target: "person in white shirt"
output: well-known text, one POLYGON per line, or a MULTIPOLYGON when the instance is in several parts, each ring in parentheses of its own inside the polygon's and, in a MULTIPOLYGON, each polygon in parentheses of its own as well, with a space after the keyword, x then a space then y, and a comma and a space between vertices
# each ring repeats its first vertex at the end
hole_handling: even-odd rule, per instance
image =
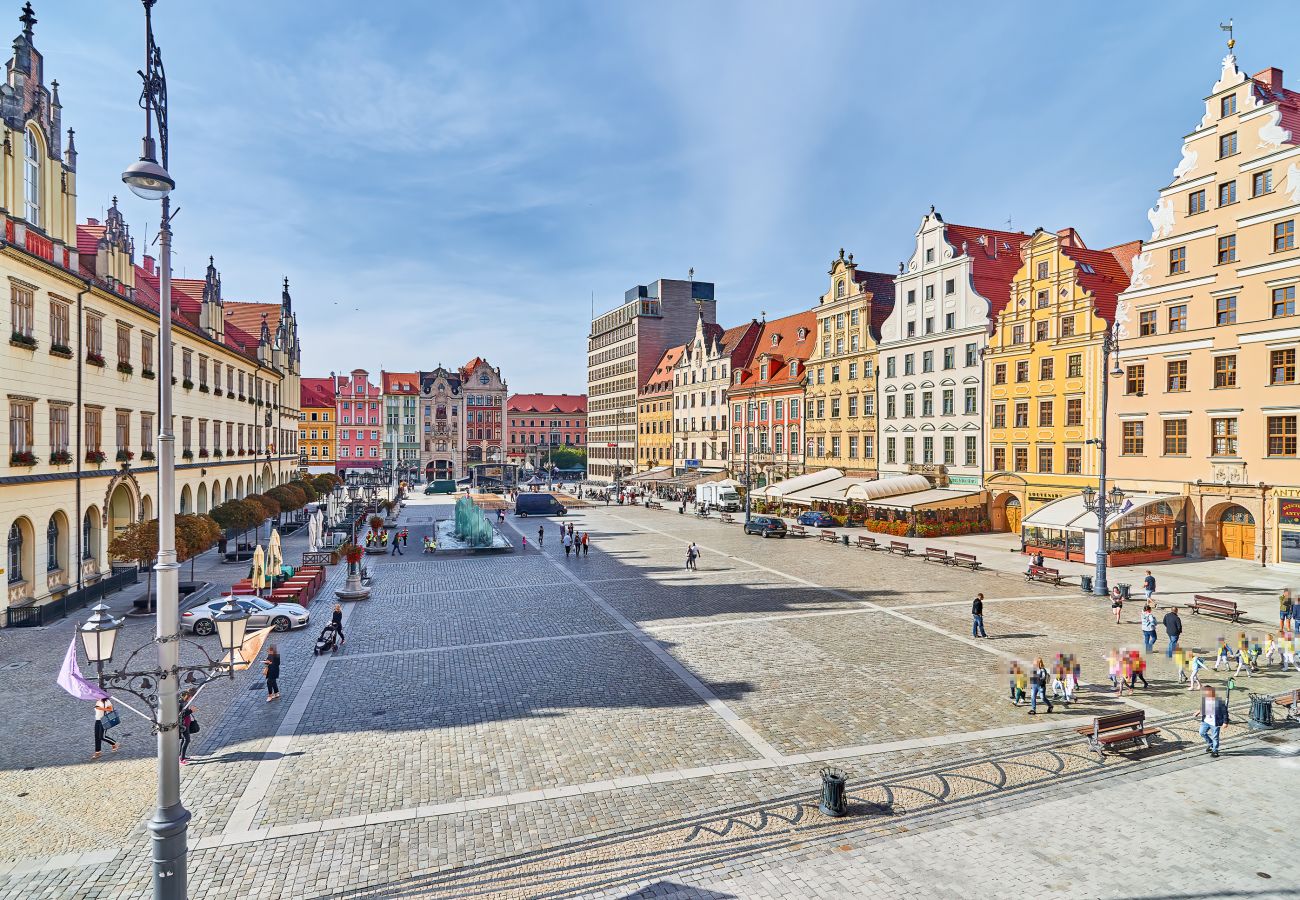
POLYGON ((1214 687, 1206 686, 1203 691, 1202 705, 1197 717, 1201 720, 1199 732, 1206 744, 1206 752, 1211 753, 1214 758, 1218 758, 1219 752, 1221 728, 1228 720, 1227 704, 1217 698, 1214 687))

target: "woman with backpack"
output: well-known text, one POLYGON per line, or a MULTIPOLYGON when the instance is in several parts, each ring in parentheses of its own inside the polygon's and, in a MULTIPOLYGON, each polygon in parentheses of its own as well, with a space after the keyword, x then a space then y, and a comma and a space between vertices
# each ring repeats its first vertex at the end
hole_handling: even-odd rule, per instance
POLYGON ((198 734, 200 727, 195 712, 195 708, 191 702, 194 696, 194 690, 186 690, 181 694, 180 731, 180 764, 186 766, 189 762, 188 751, 193 734, 198 734))

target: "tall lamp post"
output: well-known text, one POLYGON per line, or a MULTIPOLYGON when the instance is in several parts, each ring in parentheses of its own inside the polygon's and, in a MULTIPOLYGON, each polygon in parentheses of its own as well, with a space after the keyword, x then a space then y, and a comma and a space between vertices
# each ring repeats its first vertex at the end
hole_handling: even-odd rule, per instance
POLYGON ((158 587, 156 627, 159 666, 156 685, 158 776, 156 811, 147 826, 152 836, 154 896, 158 900, 186 897, 186 831, 190 815, 181 802, 179 784, 178 676, 179 672, 179 567, 175 543, 175 439, 173 431, 171 264, 171 212, 169 194, 176 185, 166 168, 168 163, 168 120, 166 80, 160 50, 153 37, 151 12, 156 0, 143 0, 146 31, 146 65, 139 73, 143 81, 140 103, 146 114, 146 127, 140 159, 125 170, 121 178, 133 193, 144 199, 161 201, 161 222, 158 236, 160 251, 158 494, 159 543, 156 566, 158 587), (158 141, 156 152, 153 130, 156 124, 158 141))
POLYGON ((1117 486, 1107 493, 1106 457, 1107 453, 1109 377, 1122 375, 1118 362, 1118 332, 1116 326, 1111 326, 1104 332, 1102 342, 1103 356, 1101 392, 1101 425, 1099 438, 1088 439, 1085 443, 1097 446, 1099 455, 1098 486, 1095 490, 1090 486, 1083 488, 1082 494, 1085 508, 1096 513, 1098 524, 1098 545, 1095 556, 1095 572, 1093 593, 1098 596, 1109 596, 1107 573, 1107 521, 1109 516, 1119 508, 1125 497, 1117 486), (1109 367, 1112 356, 1115 362, 1113 372, 1109 367))
POLYGON ((750 425, 752 420, 756 419, 756 404, 750 399, 746 404, 745 426, 742 430, 745 444, 745 473, 744 477, 746 490, 745 499, 745 524, 748 525, 751 519, 752 499, 751 454, 751 436, 750 425))

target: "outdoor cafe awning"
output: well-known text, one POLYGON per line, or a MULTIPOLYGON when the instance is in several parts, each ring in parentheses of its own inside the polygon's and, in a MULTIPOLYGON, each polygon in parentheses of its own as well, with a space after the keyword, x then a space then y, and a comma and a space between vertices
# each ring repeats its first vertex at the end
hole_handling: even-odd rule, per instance
POLYGON ((653 481, 661 481, 671 477, 672 473, 672 466, 661 466, 631 475, 622 480, 626 482, 653 481))
POLYGON ((967 491, 935 488, 871 501, 869 505, 877 507, 913 511, 928 509, 950 509, 982 506, 984 502, 984 492, 980 490, 967 491))
MULTIPOLYGON (((1038 528, 1077 532, 1097 532, 1096 510, 1087 510, 1082 495, 1074 494, 1050 502, 1029 514, 1022 522, 1022 528, 1038 528)), ((1107 521, 1108 528, 1119 520, 1162 502, 1166 503, 1179 499, 1177 494, 1136 494, 1127 496, 1119 509, 1109 514, 1107 521)))
POLYGON ((782 500, 792 492, 820 484, 826 483, 843 477, 843 473, 839 469, 829 468, 792 477, 759 490, 754 491, 754 497, 775 501, 782 500))

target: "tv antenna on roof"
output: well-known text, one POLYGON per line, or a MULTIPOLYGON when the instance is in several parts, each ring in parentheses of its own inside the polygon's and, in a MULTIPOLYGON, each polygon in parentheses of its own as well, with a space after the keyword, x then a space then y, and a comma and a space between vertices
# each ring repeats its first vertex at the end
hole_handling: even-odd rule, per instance
POLYGON ((688 280, 693 282, 694 274, 694 268, 690 267, 688 270, 688 280))
POLYGON ((1231 17, 1227 23, 1220 23, 1220 29, 1227 32, 1229 35, 1227 46, 1230 51, 1235 47, 1234 28, 1234 23, 1231 17))

